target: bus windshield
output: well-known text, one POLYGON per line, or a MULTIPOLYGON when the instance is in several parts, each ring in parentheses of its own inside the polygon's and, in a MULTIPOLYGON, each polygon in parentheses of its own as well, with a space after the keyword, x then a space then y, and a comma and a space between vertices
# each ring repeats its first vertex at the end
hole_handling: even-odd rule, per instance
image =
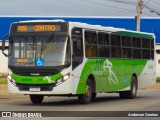
POLYGON ((10 43, 9 56, 9 65, 14 66, 28 66, 43 67, 48 66, 52 67, 55 66, 59 66, 68 65, 70 62, 70 57, 71 59, 70 52, 70 48, 69 41, 67 36, 57 36, 51 35, 53 36, 43 37, 34 37, 28 36, 24 37, 11 37, 10 43))

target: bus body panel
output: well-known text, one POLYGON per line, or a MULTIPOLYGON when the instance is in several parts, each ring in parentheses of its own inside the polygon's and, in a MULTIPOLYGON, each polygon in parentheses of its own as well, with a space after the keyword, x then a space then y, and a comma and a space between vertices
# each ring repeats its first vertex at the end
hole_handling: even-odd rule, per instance
POLYGON ((138 78, 138 87, 141 88, 142 88, 155 83, 155 70, 154 72, 155 66, 153 65, 154 61, 147 62, 147 60, 123 60, 107 59, 109 60, 103 59, 88 59, 82 71, 82 73, 80 77, 80 80, 78 85, 77 94, 80 94, 85 93, 85 84, 87 80, 87 79, 91 74, 95 77, 96 85, 96 92, 113 92, 125 90, 129 90, 130 88, 131 79, 134 73, 135 74, 136 74, 138 78))
MULTIPOLYGON (((70 67, 64 69, 59 73, 55 75, 49 76, 23 76, 17 75, 13 73, 9 73, 11 76, 17 83, 27 85, 37 85, 48 84, 51 78, 51 83, 56 83, 58 79, 62 78, 64 76, 69 74, 69 79, 57 86, 54 86, 52 90, 50 91, 41 91, 37 92, 23 91, 20 90, 9 81, 8 82, 8 87, 9 93, 28 94, 54 95, 65 94, 74 94, 72 95, 81 94, 85 94, 86 92, 86 82, 89 76, 91 75, 95 78, 96 88, 96 93, 107 92, 114 92, 130 90, 131 80, 131 79, 134 73, 137 77, 138 83, 138 88, 142 88, 155 83, 155 57, 154 60, 140 59, 126 59, 118 58, 120 59, 112 58, 99 58, 101 57, 93 58, 86 58, 85 53, 85 40, 84 31, 87 30, 92 30, 97 32, 95 33, 99 33, 96 31, 101 31, 111 33, 116 33, 120 35, 128 35, 130 36, 135 35, 141 37, 145 36, 146 37, 150 39, 155 37, 154 36, 153 34, 134 32, 136 31, 128 31, 124 29, 114 28, 110 27, 106 27, 91 25, 80 23, 73 22, 69 22, 68 33, 71 40, 72 40, 72 36, 71 32, 74 27, 82 28, 83 32, 82 38, 83 38, 84 55, 83 62, 78 66, 74 69, 72 69, 72 61, 70 67)), ((73 40, 70 44, 71 46, 71 54, 73 54, 73 48, 72 44, 73 40)))
POLYGON ((147 62, 142 72, 141 71, 141 75, 138 76, 138 88, 144 88, 148 86, 152 85, 156 83, 156 65, 154 64, 156 64, 155 60, 153 60, 155 61, 151 60, 147 62))
MULTIPOLYGON (((53 87, 51 91, 38 91, 34 92, 34 91, 32 92, 28 90, 24 91, 26 90, 22 91, 24 90, 19 90, 17 86, 13 85, 9 80, 8 85, 8 91, 9 93, 22 94, 34 94, 49 95, 53 95, 68 94, 73 94, 73 77, 70 77, 68 80, 61 84, 55 87, 53 87)), ((29 86, 33 86, 35 85, 31 85, 29 86)), ((40 84, 39 86, 41 86, 40 84)))

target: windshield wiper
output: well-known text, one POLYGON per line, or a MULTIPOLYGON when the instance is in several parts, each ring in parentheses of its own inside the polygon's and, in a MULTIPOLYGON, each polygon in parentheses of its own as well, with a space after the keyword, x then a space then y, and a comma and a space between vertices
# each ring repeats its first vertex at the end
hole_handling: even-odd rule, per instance
POLYGON ((52 34, 49 40, 47 41, 50 42, 55 38, 55 34, 52 34))
POLYGON ((36 40, 33 36, 33 47, 32 45, 33 49, 33 54, 34 52, 32 62, 29 63, 30 65, 34 63, 35 61, 36 53, 35 49, 36 45, 36 40))
POLYGON ((40 54, 40 58, 42 58, 42 53, 44 45, 44 41, 45 43, 44 39, 43 41, 40 54))
MULTIPOLYGON (((48 43, 52 41, 52 38, 53 40, 55 35, 53 33, 51 36, 46 42, 45 47, 47 44, 48 43)), ((40 58, 42 58, 42 54, 44 47, 45 39, 42 44, 40 55, 40 58)))

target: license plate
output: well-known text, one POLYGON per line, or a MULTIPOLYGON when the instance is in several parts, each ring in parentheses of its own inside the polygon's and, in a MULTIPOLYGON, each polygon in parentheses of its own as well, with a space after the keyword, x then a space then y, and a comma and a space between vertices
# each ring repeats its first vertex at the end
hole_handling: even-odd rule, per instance
POLYGON ((28 89, 32 92, 39 92, 40 91, 40 87, 36 86, 30 86, 30 89, 28 89))

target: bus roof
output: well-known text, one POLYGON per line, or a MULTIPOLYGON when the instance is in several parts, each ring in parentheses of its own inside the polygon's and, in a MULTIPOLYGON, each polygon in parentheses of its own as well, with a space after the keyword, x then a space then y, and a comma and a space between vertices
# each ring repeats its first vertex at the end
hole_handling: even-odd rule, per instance
POLYGON ((141 36, 141 37, 143 36, 151 38, 155 38, 155 35, 153 33, 141 32, 137 31, 129 30, 122 28, 117 28, 108 26, 108 27, 103 26, 99 25, 94 25, 85 23, 77 22, 72 22, 66 21, 62 19, 56 19, 52 20, 33 20, 25 21, 13 22, 16 23, 30 23, 45 22, 66 22, 70 24, 72 24, 73 27, 80 27, 88 29, 95 29, 105 31, 119 33, 117 34, 123 35, 125 34, 126 36, 126 34, 130 36, 141 36))

